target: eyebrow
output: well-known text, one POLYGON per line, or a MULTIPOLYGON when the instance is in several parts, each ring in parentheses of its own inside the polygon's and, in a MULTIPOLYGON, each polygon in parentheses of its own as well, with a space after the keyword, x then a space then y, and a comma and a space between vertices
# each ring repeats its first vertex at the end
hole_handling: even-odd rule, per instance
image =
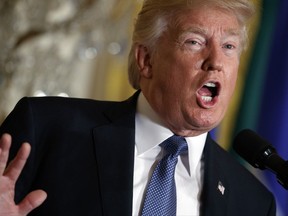
MULTIPOLYGON (((208 29, 202 28, 203 27, 194 26, 192 27, 190 27, 186 29, 181 30, 179 34, 180 38, 181 37, 184 35, 191 33, 198 34, 204 36, 208 35, 208 29)), ((240 36, 240 31, 239 29, 235 29, 231 28, 232 29, 225 30, 225 33, 229 36, 240 36)))

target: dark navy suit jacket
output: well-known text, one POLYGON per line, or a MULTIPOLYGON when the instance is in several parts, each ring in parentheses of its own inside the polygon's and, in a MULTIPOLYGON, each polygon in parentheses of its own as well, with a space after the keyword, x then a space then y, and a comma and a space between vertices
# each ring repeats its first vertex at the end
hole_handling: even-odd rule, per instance
MULTIPOLYGON (((109 102, 84 99, 78 99, 54 97, 34 98, 22 98, 0 128, 0 134, 6 132, 11 134, 13 141, 10 160, 14 157, 22 142, 26 141, 30 143, 32 147, 31 155, 17 183, 15 198, 16 202, 22 199, 29 191, 36 189, 44 189, 48 195, 47 200, 30 214, 40 216, 69 216, 116 215, 132 215, 133 177, 135 134, 135 116, 137 93, 128 100, 121 102, 109 102)), ((204 150, 204 174, 203 191, 201 197, 201 215, 210 216, 262 216, 275 215, 275 202, 271 193, 248 171, 237 162, 225 151, 214 142, 208 135, 204 150)))

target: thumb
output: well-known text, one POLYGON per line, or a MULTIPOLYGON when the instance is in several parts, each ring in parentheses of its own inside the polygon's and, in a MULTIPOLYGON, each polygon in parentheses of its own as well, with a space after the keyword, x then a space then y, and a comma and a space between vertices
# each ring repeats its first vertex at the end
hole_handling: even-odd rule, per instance
POLYGON ((46 199, 47 198, 47 194, 45 191, 41 190, 37 190, 30 192, 18 205, 19 213, 22 215, 26 215, 34 209, 41 205, 46 199))

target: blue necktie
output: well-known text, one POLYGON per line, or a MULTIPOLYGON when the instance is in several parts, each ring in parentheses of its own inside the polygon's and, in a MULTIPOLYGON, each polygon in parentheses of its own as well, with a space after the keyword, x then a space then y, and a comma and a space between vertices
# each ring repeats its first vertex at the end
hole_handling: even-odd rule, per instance
POLYGON ((147 188, 146 195, 143 205, 142 212, 142 216, 169 216, 176 215, 176 188, 174 176, 175 171, 175 167, 177 163, 179 155, 188 150, 187 142, 183 137, 174 135, 169 138, 159 145, 166 150, 167 154, 160 160, 155 169, 153 173, 147 188))

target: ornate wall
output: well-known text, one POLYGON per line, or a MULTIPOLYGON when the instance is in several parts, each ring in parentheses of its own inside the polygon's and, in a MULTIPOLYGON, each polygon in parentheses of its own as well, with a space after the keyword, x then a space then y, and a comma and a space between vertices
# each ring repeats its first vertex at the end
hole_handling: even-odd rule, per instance
POLYGON ((24 96, 31 96, 54 95, 76 97, 88 97, 98 99, 111 99, 116 100, 126 98, 132 91, 127 80, 127 56, 130 48, 131 28, 140 2, 133 0, 31 0, 0 0, 0 7, 0 123, 9 112, 10 112, 20 98, 24 96))

